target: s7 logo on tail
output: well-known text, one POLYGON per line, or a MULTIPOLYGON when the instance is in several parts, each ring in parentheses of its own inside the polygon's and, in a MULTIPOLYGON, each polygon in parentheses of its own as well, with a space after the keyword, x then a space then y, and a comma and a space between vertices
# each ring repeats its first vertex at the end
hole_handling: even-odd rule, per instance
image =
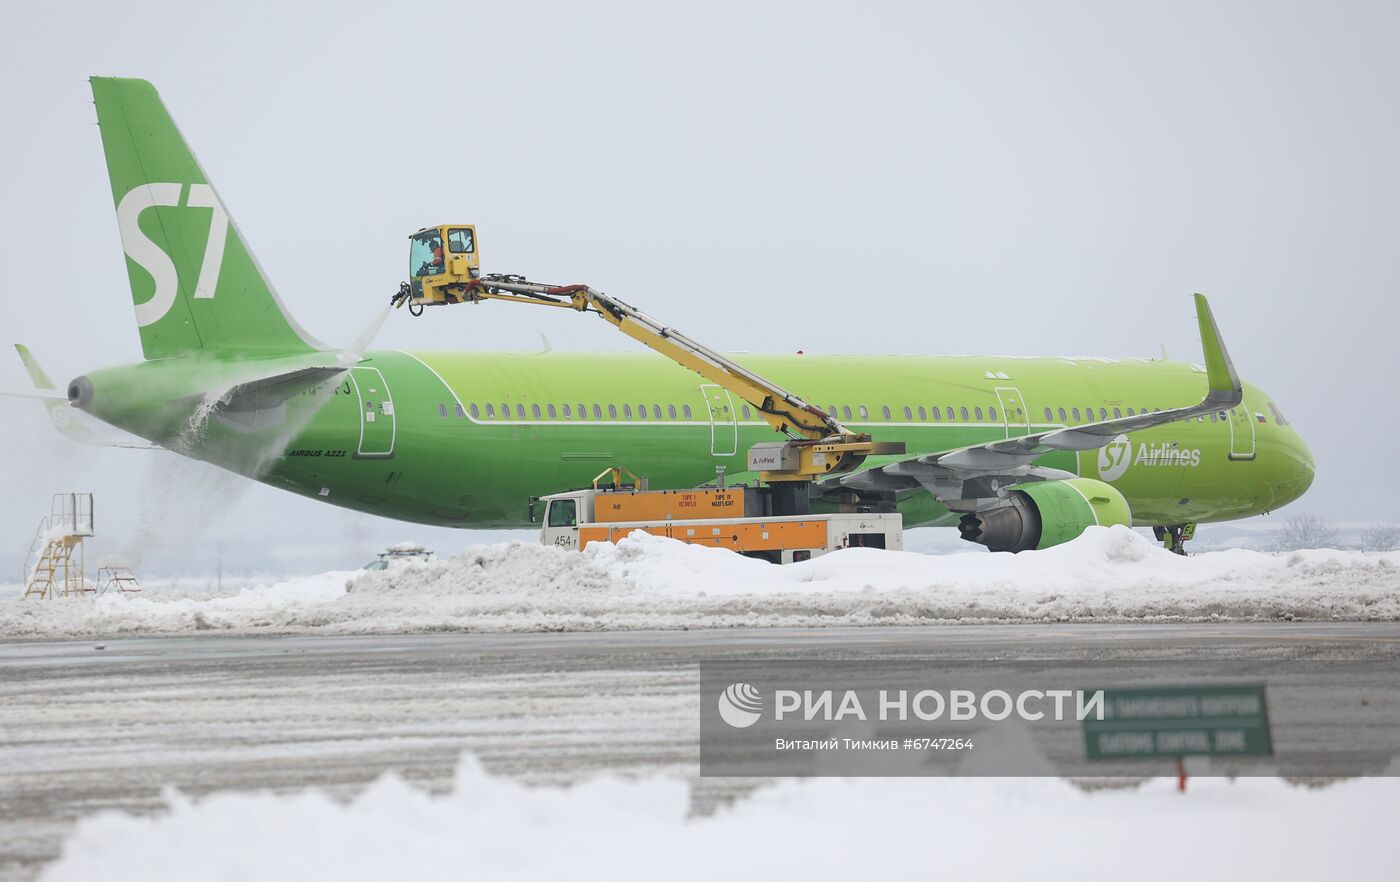
MULTIPOLYGON (((118 224, 125 255, 152 276, 155 288, 151 298, 135 306, 138 325, 144 327, 162 319, 174 304, 179 284, 178 272, 168 253, 168 242, 156 243, 141 230, 138 219, 145 210, 159 206, 178 207, 184 185, 177 183, 153 183, 133 188, 123 197, 117 207, 118 224)), ((216 292, 227 239, 228 216, 209 184, 190 184, 183 205, 188 208, 210 208, 212 214, 205 252, 193 294, 196 299, 212 299, 216 292)))

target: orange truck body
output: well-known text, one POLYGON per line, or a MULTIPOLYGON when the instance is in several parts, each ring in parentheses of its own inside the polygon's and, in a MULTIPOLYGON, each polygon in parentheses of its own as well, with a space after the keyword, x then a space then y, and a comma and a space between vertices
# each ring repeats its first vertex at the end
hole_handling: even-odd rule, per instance
POLYGON ((902 518, 896 513, 838 513, 774 516, 745 516, 746 502, 751 509, 761 509, 762 496, 742 487, 675 490, 580 490, 540 497, 545 504, 540 542, 560 548, 581 550, 594 543, 617 542, 636 530, 686 543, 724 549, 778 563, 799 562, 842 548, 861 547, 897 550, 902 548, 902 518))
POLYGON ((597 523, 638 522, 743 517, 745 510, 744 487, 739 487, 716 489, 711 488, 676 490, 644 491, 617 491, 601 494, 595 499, 593 521, 597 523))
POLYGON ((593 542, 615 542, 636 530, 685 542, 738 551, 780 551, 792 549, 824 549, 828 541, 828 526, 825 520, 816 518, 799 521, 708 520, 701 522, 689 521, 643 524, 637 523, 579 526, 579 547, 583 548, 593 542))

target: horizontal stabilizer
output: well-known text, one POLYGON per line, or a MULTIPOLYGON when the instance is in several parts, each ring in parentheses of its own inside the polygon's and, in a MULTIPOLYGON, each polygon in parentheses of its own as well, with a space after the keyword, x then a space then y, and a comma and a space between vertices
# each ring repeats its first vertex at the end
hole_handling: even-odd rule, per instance
POLYGON ((115 435, 93 419, 72 406, 65 395, 57 389, 26 345, 15 343, 15 348, 35 386, 33 392, 0 391, 0 396, 42 400, 51 422, 58 431, 70 440, 89 445, 142 449, 153 449, 159 446, 138 438, 115 435))
POLYGON ((0 396, 45 401, 67 401, 66 396, 56 390, 45 390, 41 389, 32 391, 0 390, 0 396))
POLYGON ((307 388, 334 378, 347 369, 342 367, 310 367, 261 378, 240 384, 232 388, 220 398, 220 409, 233 412, 263 410, 281 405, 307 388))

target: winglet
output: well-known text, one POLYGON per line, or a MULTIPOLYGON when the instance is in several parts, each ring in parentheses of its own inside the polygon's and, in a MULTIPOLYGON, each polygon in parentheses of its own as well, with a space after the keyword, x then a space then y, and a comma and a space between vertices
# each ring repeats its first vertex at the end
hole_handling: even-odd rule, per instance
POLYGON ((57 388, 34 358, 29 349, 23 344, 15 343, 14 347, 18 353, 36 388, 43 390, 56 390, 57 388))
POLYGON ((1204 295, 1198 293, 1194 295, 1207 375, 1209 392, 1206 400, 1223 408, 1233 408, 1243 399, 1242 384, 1225 347, 1207 300, 1204 295))

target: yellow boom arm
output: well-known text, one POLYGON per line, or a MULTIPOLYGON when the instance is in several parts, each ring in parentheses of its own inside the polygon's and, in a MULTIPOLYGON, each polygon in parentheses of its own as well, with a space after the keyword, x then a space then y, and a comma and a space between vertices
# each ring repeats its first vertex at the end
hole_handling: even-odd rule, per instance
POLYGON ((760 469, 763 481, 809 481, 823 475, 855 469, 868 455, 905 452, 903 442, 875 443, 868 434, 852 432, 833 416, 792 393, 622 301, 584 285, 555 286, 531 282, 514 276, 488 276, 463 282, 460 298, 464 303, 491 300, 558 307, 596 313, 625 334, 749 402, 775 430, 797 439, 781 445, 758 445, 750 453, 750 467, 760 469))

